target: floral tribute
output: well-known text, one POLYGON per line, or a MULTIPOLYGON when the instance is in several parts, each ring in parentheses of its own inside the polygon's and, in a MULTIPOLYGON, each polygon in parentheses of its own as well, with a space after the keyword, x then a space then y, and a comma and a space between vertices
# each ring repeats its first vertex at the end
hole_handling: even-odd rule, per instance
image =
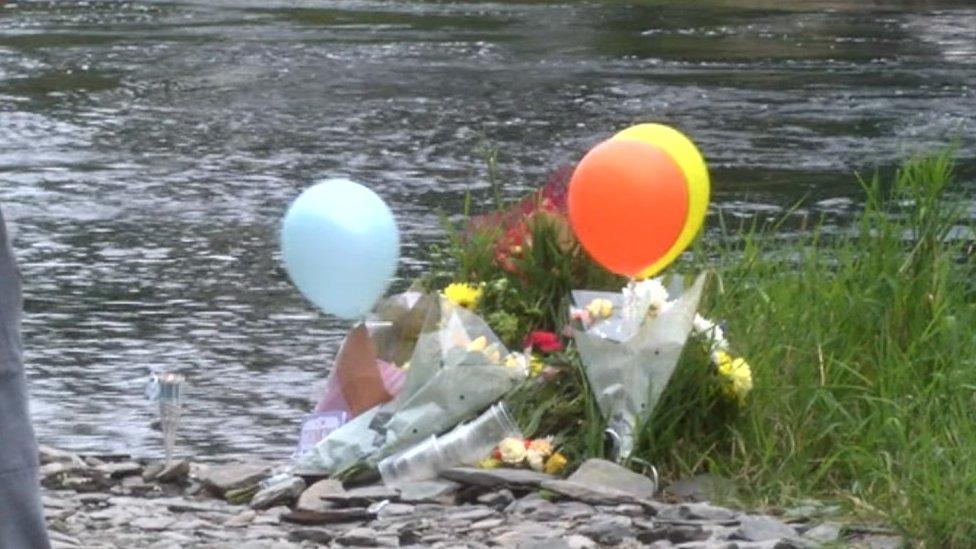
MULTIPOLYGON (((637 324, 664 314, 674 303, 663 282, 680 274, 680 261, 660 278, 631 282, 602 268, 586 254, 572 232, 567 213, 567 186, 573 169, 564 167, 553 174, 540 189, 512 203, 456 222, 445 221, 448 243, 432 248, 433 271, 423 280, 427 290, 439 293, 448 301, 481 317, 510 353, 497 355, 492 347, 476 339, 470 342, 469 350, 487 353, 490 361, 527 371, 527 379, 504 400, 526 434, 535 438, 526 441, 504 440, 480 465, 486 467, 514 466, 554 472, 590 457, 608 457, 601 443, 603 426, 611 418, 601 417, 574 336, 580 330, 617 319, 637 324), (580 288, 597 293, 613 292, 617 299, 600 296, 581 304, 570 298, 580 288), (562 441, 561 452, 553 452, 550 436, 562 441)), ((694 390, 702 402, 693 419, 672 412, 666 421, 699 425, 707 420, 709 429, 720 431, 736 420, 752 389, 752 370, 746 360, 734 354, 721 324, 696 314, 690 331, 697 351, 684 353, 667 386, 694 390)), ((652 450, 656 456, 667 454, 668 448, 653 447, 656 416, 648 411, 646 425, 638 426, 633 457, 637 458, 652 450)), ((683 400, 683 394, 668 398, 667 389, 658 409, 683 400)))

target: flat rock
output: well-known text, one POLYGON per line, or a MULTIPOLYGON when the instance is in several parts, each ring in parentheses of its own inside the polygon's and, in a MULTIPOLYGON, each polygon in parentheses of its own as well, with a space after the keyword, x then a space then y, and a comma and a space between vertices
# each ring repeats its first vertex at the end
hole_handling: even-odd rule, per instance
POLYGON ((190 471, 190 462, 185 459, 173 461, 168 464, 162 464, 162 468, 152 476, 149 480, 153 480, 157 482, 166 483, 173 483, 180 482, 186 479, 190 471))
POLYGON ((592 539, 602 545, 616 545, 621 543, 624 539, 634 537, 636 533, 633 527, 633 522, 629 517, 613 516, 604 516, 595 518, 579 529, 579 533, 592 539))
POLYGON ((449 469, 440 474, 443 478, 463 484, 495 489, 503 488, 530 489, 537 488, 544 482, 555 479, 553 476, 526 469, 507 469, 503 468, 493 469, 483 469, 464 467, 449 469))
POLYGON ((298 542, 309 541, 321 545, 327 545, 332 542, 335 535, 328 530, 320 528, 300 528, 291 531, 288 535, 289 540, 298 542))
POLYGON ((371 520, 375 518, 375 514, 364 508, 346 508, 342 509, 331 509, 318 511, 296 510, 282 516, 281 519, 286 522, 305 525, 314 525, 338 523, 353 522, 364 520, 371 520))
POLYGON ((361 527, 352 529, 338 537, 336 541, 343 545, 349 546, 370 547, 399 547, 399 542, 398 538, 391 536, 384 536, 379 534, 373 529, 361 527))
POLYGON ((144 516, 133 519, 129 524, 133 527, 148 531, 159 531, 166 530, 176 522, 174 518, 170 517, 148 517, 144 516))
POLYGON ((464 522, 475 522, 499 515, 495 510, 487 507, 479 506, 468 506, 458 508, 450 511, 444 518, 451 521, 464 522))
POLYGON ((379 501, 397 499, 399 496, 399 490, 381 485, 360 487, 340 492, 332 492, 326 493, 321 496, 326 501, 345 507, 359 507, 366 506, 379 501))
POLYGON ((653 480, 645 476, 636 473, 618 464, 603 459, 590 459, 583 463, 577 471, 570 476, 568 480, 585 486, 612 489, 633 495, 636 499, 649 500, 653 499, 657 490, 657 486, 653 480))
POLYGON ((251 500, 250 506, 255 509, 268 509, 277 505, 285 505, 293 503, 303 492, 306 487, 305 481, 301 477, 293 476, 258 491, 251 500))
POLYGON ((502 490, 486 493, 478 496, 477 501, 482 504, 496 508, 501 508, 506 507, 515 501, 515 497, 511 491, 507 488, 502 490))
POLYGON ((690 503, 664 508, 659 513, 659 518, 674 521, 707 521, 731 525, 739 522, 740 514, 733 510, 704 503, 690 503))
POLYGON ((257 512, 251 509, 248 509, 238 514, 231 517, 224 522, 224 526, 233 527, 245 526, 252 523, 257 518, 257 512))
MULTIPOLYGON (((637 539, 643 543, 648 544, 663 540, 672 544, 681 544, 706 540, 711 537, 711 533, 700 526, 666 525, 651 525, 650 528, 638 533, 637 539)), ((639 528, 644 527, 642 523, 636 523, 639 528)))
POLYGON ((210 490, 221 497, 228 491, 243 489, 258 483, 269 473, 270 469, 267 465, 242 463, 240 464, 212 465, 201 469, 197 474, 198 479, 210 490))
POLYGON ((455 495, 460 487, 459 483, 443 479, 406 483, 399 486, 400 494, 399 498, 401 502, 416 503, 431 502, 449 504, 453 504, 455 500, 455 495))
POLYGON ((314 511, 330 509, 335 507, 334 505, 325 501, 323 497, 345 491, 341 482, 334 479, 325 479, 316 482, 303 491, 298 500, 296 507, 297 509, 314 511))
POLYGON ((127 461, 123 462, 113 462, 105 463, 96 467, 98 470, 112 478, 121 478, 129 476, 138 475, 142 472, 142 466, 136 462, 127 461))
POLYGON ((779 540, 785 538, 795 537, 797 534, 794 529, 776 519, 767 516, 747 515, 740 516, 740 526, 733 536, 734 539, 757 542, 771 540, 779 540))
POLYGON ((632 493, 619 490, 611 487, 580 483, 572 480, 548 480, 541 484, 541 488, 568 498, 596 505, 611 505, 635 503, 640 503, 650 508, 654 505, 649 500, 645 500, 635 497, 632 493))
POLYGON ((598 546, 593 540, 585 536, 576 534, 566 537, 565 539, 570 549, 594 549, 598 546))
POLYGON ((87 465, 80 456, 72 452, 67 451, 44 445, 38 446, 38 455, 40 464, 44 465, 52 463, 66 463, 74 465, 77 467, 84 467, 87 465))

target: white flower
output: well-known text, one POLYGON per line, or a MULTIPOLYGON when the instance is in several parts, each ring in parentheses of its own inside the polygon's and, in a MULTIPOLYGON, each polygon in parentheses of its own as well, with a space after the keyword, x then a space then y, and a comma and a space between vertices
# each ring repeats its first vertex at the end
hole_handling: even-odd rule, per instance
POLYGON ((658 278, 653 278, 629 284, 623 288, 622 292, 624 299, 624 318, 633 321, 637 321, 644 315, 655 316, 669 307, 669 293, 658 278))
POLYGON ((523 440, 515 437, 510 437, 501 441, 498 446, 502 462, 509 464, 517 464, 522 462, 526 457, 527 451, 523 440))
POLYGON ((720 326, 708 319, 696 313, 693 323, 692 332, 697 337, 704 337, 709 344, 709 348, 711 352, 728 350, 728 343, 725 337, 724 332, 720 326))
POLYGON ((540 452, 535 450, 529 449, 526 454, 526 460, 528 464, 532 470, 541 472, 544 468, 545 464, 545 459, 544 455, 540 452))

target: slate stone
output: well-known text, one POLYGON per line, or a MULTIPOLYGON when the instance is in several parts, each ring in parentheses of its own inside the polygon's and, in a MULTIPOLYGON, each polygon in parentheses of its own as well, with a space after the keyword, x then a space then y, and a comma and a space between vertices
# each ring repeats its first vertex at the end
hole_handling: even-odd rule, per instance
POLYGON ((143 468, 140 464, 130 461, 125 462, 114 462, 106 463, 97 467, 98 470, 112 478, 123 478, 129 476, 137 475, 141 474, 143 468))
POLYGON ((375 515, 364 508, 345 508, 341 509, 331 509, 318 511, 296 510, 281 517, 283 521, 296 524, 313 525, 340 523, 374 519, 375 515))
POLYGON ((322 545, 327 545, 333 541, 334 535, 328 530, 320 528, 299 528, 288 533, 288 540, 297 542, 308 541, 322 545))
MULTIPOLYGON (((645 544, 649 544, 661 540, 667 541, 672 544, 679 544, 705 540, 712 536, 710 533, 700 526, 665 525, 657 525, 651 528, 638 533, 637 539, 645 544)), ((641 528, 644 524, 636 524, 641 528)))
POLYGON ((174 518, 170 517, 139 517, 128 523, 133 527, 149 531, 159 531, 166 530, 176 522, 174 518))
POLYGON ((515 501, 515 497, 511 491, 507 489, 502 489, 502 490, 486 493, 481 495, 476 499, 480 503, 495 508, 502 508, 506 507, 515 501))
POLYGON ((577 471, 570 476, 567 480, 586 486, 612 489, 633 495, 636 499, 649 500, 654 498, 657 488, 656 484, 652 479, 634 472, 618 464, 603 459, 590 459, 583 463, 577 471))
POLYGON ((593 519, 578 530, 579 533, 588 537, 601 545, 616 545, 620 543, 625 539, 634 537, 636 533, 633 527, 633 523, 631 519, 627 517, 615 516, 601 516, 593 519))
POLYGON ((198 479, 209 489, 221 498, 226 492, 249 487, 257 484, 266 477, 270 470, 268 465, 241 463, 239 464, 213 465, 201 469, 197 474, 198 479))
POLYGON ((666 490, 667 493, 678 500, 696 502, 705 502, 714 499, 716 495, 722 494, 731 487, 728 481, 714 476, 710 474, 701 474, 693 477, 685 478, 679 480, 671 484, 666 490))
POLYGON ((150 480, 163 483, 176 483, 185 480, 189 474, 190 470, 190 462, 184 459, 173 461, 168 464, 164 463, 162 469, 157 472, 150 480))
POLYGON ((399 490, 381 485, 375 485, 356 488, 339 492, 330 492, 324 493, 321 497, 325 500, 343 507, 360 507, 367 506, 376 502, 395 499, 399 498, 399 490))
POLYGON ((325 496, 343 492, 345 491, 341 482, 334 479, 325 479, 314 483, 303 491, 298 500, 296 506, 297 509, 316 511, 330 509, 336 507, 332 503, 326 502, 324 498, 325 496))
POLYGON ((345 546, 370 547, 399 547, 399 541, 397 537, 380 535, 375 530, 368 528, 355 528, 337 537, 336 541, 345 546))
POLYGON ((575 481, 567 480, 550 480, 542 483, 541 488, 568 498, 596 505, 611 505, 635 503, 643 504, 647 507, 653 507, 652 503, 648 500, 637 499, 633 494, 610 487, 580 483, 575 481))
POLYGON ((753 515, 744 515, 740 517, 740 527, 732 537, 739 540, 760 542, 758 541, 777 540, 785 538, 796 537, 796 531, 792 528, 776 519, 770 517, 753 515))
POLYGON ((481 469, 464 467, 449 469, 441 473, 442 478, 463 484, 483 487, 493 489, 507 488, 524 489, 531 489, 538 488, 542 483, 553 479, 553 476, 525 469, 481 469))
POLYGON ((570 549, 594 549, 598 546, 593 540, 585 536, 576 534, 566 537, 565 539, 570 549))
POLYGON ((658 516, 662 519, 678 521, 706 521, 727 524, 733 524, 739 521, 740 514, 732 510, 703 503, 692 503, 675 506, 671 506, 663 509, 659 512, 658 516))
POLYGON ((258 491, 251 500, 250 506, 255 509, 268 509, 277 505, 290 504, 296 500, 304 491, 306 487, 305 482, 301 477, 294 476, 283 481, 277 482, 265 488, 258 491))
POLYGON ((432 502, 448 504, 453 504, 455 501, 455 496, 461 485, 455 482, 443 479, 436 479, 434 480, 422 481, 407 483, 398 486, 400 493, 399 497, 400 501, 408 503, 415 503, 432 502))

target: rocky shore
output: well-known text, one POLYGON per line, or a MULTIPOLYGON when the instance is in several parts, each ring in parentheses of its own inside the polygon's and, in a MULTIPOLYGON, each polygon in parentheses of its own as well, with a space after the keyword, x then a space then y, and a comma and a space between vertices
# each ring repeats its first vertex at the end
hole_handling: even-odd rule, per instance
POLYGON ((678 489, 662 502, 652 481, 607 461, 591 460, 565 480, 526 470, 460 468, 445 472, 441 479, 391 489, 381 485, 346 486, 332 479, 271 474, 274 462, 172 462, 168 467, 133 460, 126 456, 82 456, 51 448, 41 448, 43 499, 52 541, 55 548, 194 548, 273 549, 324 547, 491 547, 548 548, 639 547, 704 549, 763 548, 854 547, 895 549, 903 544, 898 537, 882 528, 844 524, 831 519, 837 510, 814 503, 774 515, 748 513, 702 502, 694 489, 678 489))

